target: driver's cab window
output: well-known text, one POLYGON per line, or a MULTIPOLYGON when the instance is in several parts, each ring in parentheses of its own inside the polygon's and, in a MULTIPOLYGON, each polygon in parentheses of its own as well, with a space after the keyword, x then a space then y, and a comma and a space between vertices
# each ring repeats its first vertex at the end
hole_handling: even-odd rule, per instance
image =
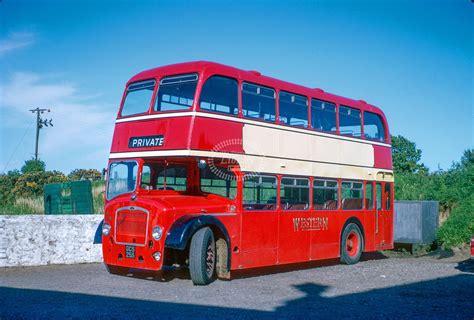
POLYGON ((141 188, 147 190, 163 190, 186 191, 187 187, 187 169, 186 165, 157 163, 145 163, 142 168, 141 181, 141 188))

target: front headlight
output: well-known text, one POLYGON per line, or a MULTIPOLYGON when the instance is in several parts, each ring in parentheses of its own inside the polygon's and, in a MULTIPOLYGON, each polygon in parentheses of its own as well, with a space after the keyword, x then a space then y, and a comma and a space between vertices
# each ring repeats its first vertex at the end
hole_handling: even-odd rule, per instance
POLYGON ((103 235, 108 236, 110 234, 111 228, 110 224, 107 223, 103 223, 102 227, 102 231, 103 235))
POLYGON ((152 230, 152 235, 153 239, 157 240, 157 241, 161 239, 163 233, 163 229, 159 226, 155 226, 152 230))

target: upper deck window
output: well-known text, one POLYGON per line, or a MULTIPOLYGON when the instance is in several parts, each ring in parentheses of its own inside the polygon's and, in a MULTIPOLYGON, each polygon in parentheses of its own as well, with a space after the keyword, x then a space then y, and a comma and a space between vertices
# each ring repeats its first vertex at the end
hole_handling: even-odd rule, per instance
POLYGON ((260 119, 266 121, 275 122, 276 118, 276 103, 275 90, 265 87, 253 84, 247 83, 243 83, 242 90, 242 110, 244 117, 260 119))
POLYGON ((339 122, 340 134, 345 135, 357 137, 361 137, 361 114, 360 110, 344 106, 340 106, 339 111, 339 122))
POLYGON ((383 122, 380 116, 374 113, 368 112, 364 112, 364 136, 369 139, 374 140, 381 141, 385 141, 385 130, 383 122))
POLYGON ((292 126, 299 126, 308 127, 308 107, 307 98, 303 96, 298 95, 287 92, 281 91, 279 94, 279 119, 281 123, 288 124, 292 126))
POLYGON ((121 112, 121 116, 125 116, 143 113, 147 112, 149 109, 155 85, 155 80, 149 80, 147 81, 143 81, 131 84, 128 86, 126 95, 121 112))
POLYGON ((213 76, 206 80, 206 81, 202 88, 200 98, 200 108, 204 110, 234 115, 238 115, 238 84, 235 79, 219 76, 213 76))
POLYGON ((336 105, 332 103, 327 102, 315 99, 311 99, 311 116, 312 128, 321 131, 326 132, 330 132, 334 133, 336 130, 336 105))
POLYGON ((182 75, 165 77, 161 79, 154 110, 157 111, 184 110, 190 109, 193 103, 198 79, 198 74, 188 74, 182 75))

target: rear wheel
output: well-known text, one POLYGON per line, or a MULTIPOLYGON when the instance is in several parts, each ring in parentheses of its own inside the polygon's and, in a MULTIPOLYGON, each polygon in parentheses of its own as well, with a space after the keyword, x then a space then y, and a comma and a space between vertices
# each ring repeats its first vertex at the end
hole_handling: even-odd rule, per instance
POLYGON ((342 235, 341 244, 341 262, 349 265, 357 263, 360 259, 363 249, 364 245, 364 241, 361 230, 357 224, 353 223, 349 223, 345 228, 342 235))
POLYGON ((196 285, 206 285, 212 282, 215 278, 216 254, 216 247, 213 233, 210 228, 205 228, 198 230, 193 236, 191 242, 189 256, 189 268, 192 281, 196 285))

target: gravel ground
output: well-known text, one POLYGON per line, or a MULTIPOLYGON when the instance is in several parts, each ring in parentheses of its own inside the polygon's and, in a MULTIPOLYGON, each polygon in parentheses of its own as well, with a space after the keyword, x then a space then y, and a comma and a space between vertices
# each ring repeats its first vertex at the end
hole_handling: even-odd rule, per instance
POLYGON ((165 274, 166 281, 151 280, 138 276, 132 277, 109 275, 101 264, 92 264, 0 269, 0 319, 33 318, 76 318, 80 319, 89 318, 125 319, 144 318, 174 319, 187 318, 271 318, 386 318, 474 319, 474 262, 457 258, 439 259, 434 257, 412 258, 406 257, 388 258, 376 253, 354 266, 339 265, 336 261, 307 264, 282 268, 270 268, 234 273, 232 281, 217 281, 206 287, 193 286, 186 271, 170 271, 165 274))

